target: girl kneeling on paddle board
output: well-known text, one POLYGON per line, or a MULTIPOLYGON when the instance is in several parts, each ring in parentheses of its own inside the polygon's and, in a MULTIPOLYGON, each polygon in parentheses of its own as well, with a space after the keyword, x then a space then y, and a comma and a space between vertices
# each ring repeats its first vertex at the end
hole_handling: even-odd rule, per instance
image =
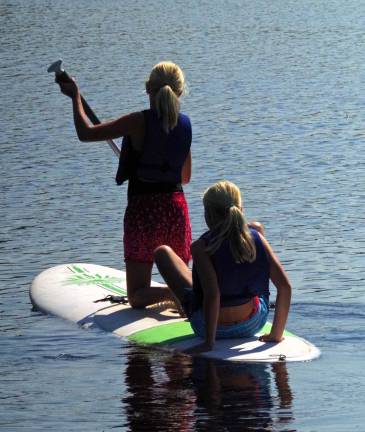
POLYGON ((271 332, 260 337, 264 342, 278 342, 282 340, 290 305, 291 293, 291 286, 283 267, 265 238, 260 224, 255 223, 248 225, 243 214, 240 191, 236 185, 226 180, 215 184, 207 189, 203 198, 206 222, 209 230, 191 245, 193 264, 192 272, 186 265, 167 245, 155 249, 155 261, 161 274, 181 305, 190 322, 195 333, 206 340, 187 352, 195 353, 213 350, 215 338, 246 338, 252 336, 262 329, 266 322, 269 309, 269 281, 271 280, 277 289, 276 308, 271 332))
POLYGON ((116 178, 118 185, 128 178, 128 204, 124 218, 124 254, 126 265, 128 300, 132 307, 140 308, 162 301, 172 299, 171 291, 166 287, 150 287, 154 251, 159 245, 167 244, 186 265, 190 258, 191 230, 187 204, 182 187, 191 180, 191 154, 190 150, 192 135, 190 120, 186 115, 180 113, 180 97, 183 93, 185 85, 184 76, 180 68, 172 62, 162 62, 154 66, 146 85, 146 91, 149 96, 150 108, 141 112, 134 112, 112 121, 93 126, 89 122, 83 107, 80 93, 75 82, 66 83, 56 80, 60 85, 63 93, 72 98, 75 127, 80 141, 101 141, 121 137, 128 138, 127 142, 123 141, 122 156, 124 149, 124 143, 130 147, 125 161, 121 160, 116 178))

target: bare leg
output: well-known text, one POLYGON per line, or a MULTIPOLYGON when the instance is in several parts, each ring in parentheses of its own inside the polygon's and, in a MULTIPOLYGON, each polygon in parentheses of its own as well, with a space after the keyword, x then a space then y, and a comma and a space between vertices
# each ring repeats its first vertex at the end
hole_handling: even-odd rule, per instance
POLYGON ((130 305, 134 308, 143 308, 149 305, 157 303, 162 301, 174 299, 170 291, 167 286, 157 287, 151 287, 152 263, 143 263, 132 261, 126 261, 127 289, 128 298, 130 305))
POLYGON ((192 272, 182 259, 168 246, 163 245, 157 248, 154 253, 155 262, 160 273, 173 293, 177 300, 181 303, 186 292, 186 288, 192 288, 192 272))

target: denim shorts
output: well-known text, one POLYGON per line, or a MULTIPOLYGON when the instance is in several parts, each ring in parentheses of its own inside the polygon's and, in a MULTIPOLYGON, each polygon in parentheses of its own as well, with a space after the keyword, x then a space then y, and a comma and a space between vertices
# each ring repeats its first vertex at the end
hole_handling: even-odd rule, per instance
MULTIPOLYGON (((269 309, 267 299, 263 297, 259 297, 259 304, 256 313, 250 318, 237 324, 229 325, 217 325, 216 337, 217 339, 240 338, 246 338, 251 337, 260 331, 264 326, 267 320, 269 309)), ((191 326, 195 334, 203 338, 205 337, 205 325, 203 313, 201 309, 199 309, 191 314, 190 318, 189 318, 191 326)))

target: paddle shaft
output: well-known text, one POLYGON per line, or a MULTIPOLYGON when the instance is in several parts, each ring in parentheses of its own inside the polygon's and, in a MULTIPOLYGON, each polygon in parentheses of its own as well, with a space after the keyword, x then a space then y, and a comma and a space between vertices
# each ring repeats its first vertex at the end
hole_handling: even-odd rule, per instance
MULTIPOLYGON (((97 125, 102 123, 81 94, 81 99, 84 110, 87 116, 90 120, 93 125, 97 125)), ((62 71, 64 72, 57 74, 57 77, 58 81, 67 83, 71 81, 70 77, 66 71, 62 71)), ((120 155, 120 150, 116 143, 111 139, 108 139, 107 142, 117 157, 121 156, 120 155)))

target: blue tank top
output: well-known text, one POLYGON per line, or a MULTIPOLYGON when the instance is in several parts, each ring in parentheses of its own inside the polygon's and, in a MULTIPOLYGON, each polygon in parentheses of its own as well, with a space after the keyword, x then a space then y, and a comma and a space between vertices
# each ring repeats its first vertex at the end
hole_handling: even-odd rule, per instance
POLYGON ((181 183, 181 176, 182 168, 190 150, 192 138, 192 133, 191 124, 188 116, 180 113, 178 119, 177 125, 168 134, 163 130, 162 125, 155 110, 151 109, 144 111, 145 125, 145 137, 143 145, 143 151, 138 164, 137 171, 137 178, 146 181, 154 182, 181 183))
MULTIPOLYGON (((269 296, 269 277, 270 271, 269 266, 269 262, 266 251, 257 231, 249 228, 255 242, 256 252, 256 260, 250 264, 249 262, 239 263, 235 262, 231 252, 228 240, 225 240, 219 248, 211 257, 217 276, 220 293, 220 301, 221 307, 241 305, 246 303, 256 296, 264 296, 268 302, 269 296)), ((200 281, 196 270, 193 263, 193 290, 194 294, 193 309, 198 309, 202 306, 203 298, 203 293, 200 281)), ((201 236, 207 245, 212 236, 210 230, 201 236)))

